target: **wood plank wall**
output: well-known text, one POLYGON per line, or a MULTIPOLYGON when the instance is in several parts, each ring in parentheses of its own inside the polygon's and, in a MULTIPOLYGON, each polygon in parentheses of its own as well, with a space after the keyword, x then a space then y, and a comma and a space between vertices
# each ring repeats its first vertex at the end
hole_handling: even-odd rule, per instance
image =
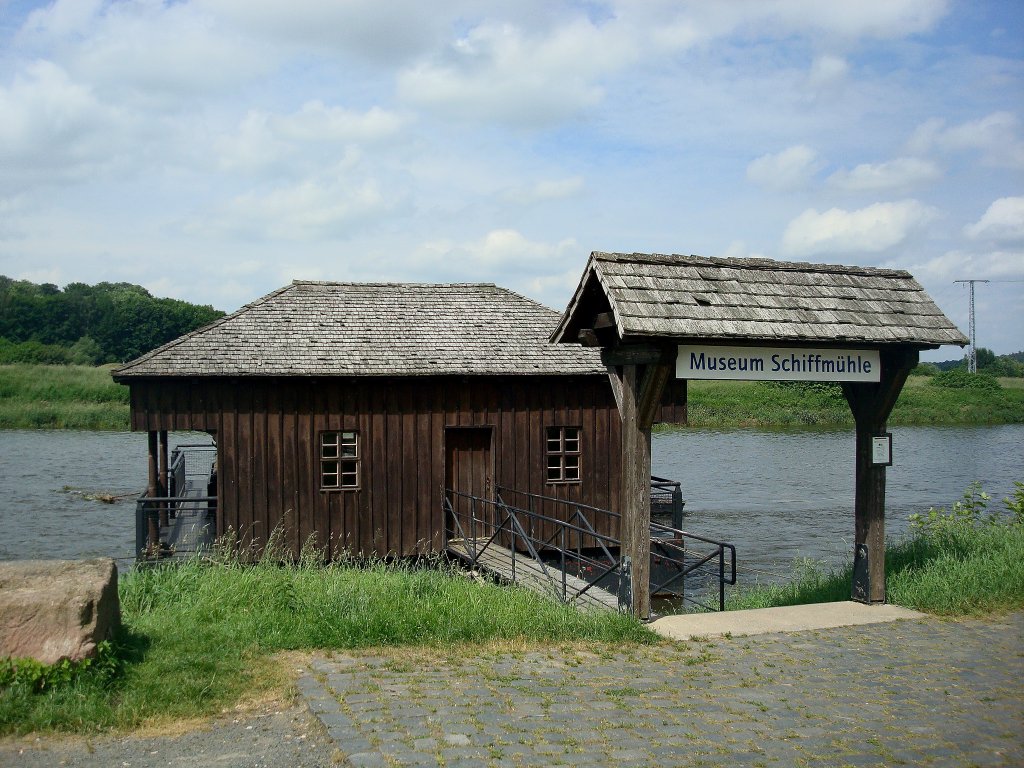
MULTIPOLYGON (((444 428, 470 426, 494 428, 495 484, 606 509, 619 507, 620 421, 606 376, 565 377, 336 379, 285 378, 269 379, 151 379, 130 382, 132 430, 192 430, 213 432, 218 446, 219 513, 218 534, 233 528, 244 542, 262 542, 279 525, 295 554, 308 539, 337 551, 408 555, 439 550, 443 545, 442 493, 445 479, 444 428), (344 430, 359 431, 361 458, 359 490, 320 490, 319 485, 319 433, 344 430), (576 485, 546 483, 546 427, 581 426, 583 438, 582 482, 576 485)), ((671 388, 662 415, 667 421, 679 421, 680 406, 685 418, 685 381, 681 390, 671 388)), ((607 517, 593 521, 601 531, 617 535, 616 521, 607 517)))

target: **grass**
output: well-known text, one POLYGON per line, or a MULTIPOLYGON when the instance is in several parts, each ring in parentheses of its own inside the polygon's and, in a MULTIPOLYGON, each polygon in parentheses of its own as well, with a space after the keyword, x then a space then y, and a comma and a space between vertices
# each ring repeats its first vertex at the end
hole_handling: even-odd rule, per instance
MULTIPOLYGON (((837 388, 819 385, 783 385, 767 382, 723 381, 691 381, 689 385, 688 408, 690 425, 696 427, 765 427, 830 426, 853 427, 853 421, 848 405, 837 388)), ((926 425, 962 425, 1024 423, 1024 384, 1024 380, 1000 379, 1003 386, 998 390, 951 389, 930 385, 930 377, 916 376, 908 379, 889 420, 889 424, 899 426, 926 425)))
POLYGON ((289 686, 281 651, 402 647, 474 654, 492 643, 521 645, 578 641, 613 644, 654 642, 654 635, 629 616, 605 612, 582 612, 521 589, 471 579, 438 562, 426 567, 380 561, 364 564, 345 562, 327 565, 310 549, 298 564, 282 565, 271 546, 256 563, 248 563, 224 549, 210 562, 190 561, 180 565, 136 570, 123 577, 120 592, 125 630, 118 643, 124 671, 111 683, 85 673, 71 684, 36 692, 23 685, 0 689, 0 734, 53 730, 86 731, 133 728, 143 724, 209 715, 251 696, 281 694, 289 686))
MULTIPOLYGON (((975 483, 949 511, 932 509, 927 514, 911 516, 911 533, 887 546, 886 557, 887 601, 929 613, 950 616, 983 615, 1024 609, 1024 484, 1017 482, 1014 497, 1003 501, 1009 514, 988 512, 989 498, 975 483)), ((849 600, 852 577, 852 565, 826 572, 812 562, 799 564, 793 581, 780 585, 761 585, 729 594, 726 609, 733 610, 849 600)))
POLYGON ((110 373, 111 366, 92 367, 86 366, 61 366, 14 364, 0 366, 0 429, 70 429, 127 430, 129 426, 128 387, 113 383, 110 373))

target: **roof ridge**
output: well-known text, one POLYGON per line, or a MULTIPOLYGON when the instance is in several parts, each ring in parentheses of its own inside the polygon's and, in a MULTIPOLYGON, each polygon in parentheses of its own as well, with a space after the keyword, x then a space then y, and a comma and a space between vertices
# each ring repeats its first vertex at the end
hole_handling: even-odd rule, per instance
POLYGON ((688 255, 674 254, 604 252, 593 252, 596 261, 633 262, 656 263, 685 266, 698 266, 702 265, 742 269, 770 269, 781 271, 821 272, 900 277, 913 277, 908 271, 888 268, 805 262, 782 261, 765 257, 707 257, 694 254, 688 255))
POLYGON ((400 287, 423 288, 456 287, 484 287, 499 288, 495 283, 487 282, 467 282, 463 283, 457 282, 447 283, 413 282, 387 281, 339 281, 317 280, 296 280, 292 281, 291 286, 313 285, 318 286, 341 287, 400 287))

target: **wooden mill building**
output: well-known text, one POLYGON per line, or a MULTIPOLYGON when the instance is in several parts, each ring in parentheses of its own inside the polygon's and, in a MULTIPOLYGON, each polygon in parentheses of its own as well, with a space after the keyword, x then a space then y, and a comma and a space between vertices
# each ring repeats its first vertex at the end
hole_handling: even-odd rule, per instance
MULTIPOLYGON (((217 534, 237 530, 245 541, 262 541, 280 525, 295 553, 310 536, 323 545, 364 553, 408 555, 443 549, 442 495, 446 487, 491 499, 499 486, 613 510, 620 506, 621 424, 605 367, 597 350, 548 343, 560 314, 511 291, 487 284, 376 284, 295 282, 119 368, 113 377, 131 388, 131 429, 150 432, 150 464, 154 467, 158 434, 165 446, 167 431, 197 430, 213 435, 217 448, 217 534)), ((685 421, 684 383, 667 391, 657 421, 685 421)), ((606 517, 604 532, 616 536, 615 523, 606 517)))

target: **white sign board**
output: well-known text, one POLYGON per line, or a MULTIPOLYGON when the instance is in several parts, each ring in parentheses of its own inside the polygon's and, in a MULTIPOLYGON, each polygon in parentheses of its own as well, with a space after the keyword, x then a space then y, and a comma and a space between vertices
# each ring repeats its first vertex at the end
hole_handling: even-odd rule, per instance
POLYGON ((880 358, 878 350, 753 347, 742 347, 707 345, 679 345, 676 365, 676 377, 682 379, 726 379, 783 381, 880 382, 880 358))
POLYGON ((892 466, 892 436, 890 432, 885 434, 872 437, 872 464, 880 466, 892 466))

